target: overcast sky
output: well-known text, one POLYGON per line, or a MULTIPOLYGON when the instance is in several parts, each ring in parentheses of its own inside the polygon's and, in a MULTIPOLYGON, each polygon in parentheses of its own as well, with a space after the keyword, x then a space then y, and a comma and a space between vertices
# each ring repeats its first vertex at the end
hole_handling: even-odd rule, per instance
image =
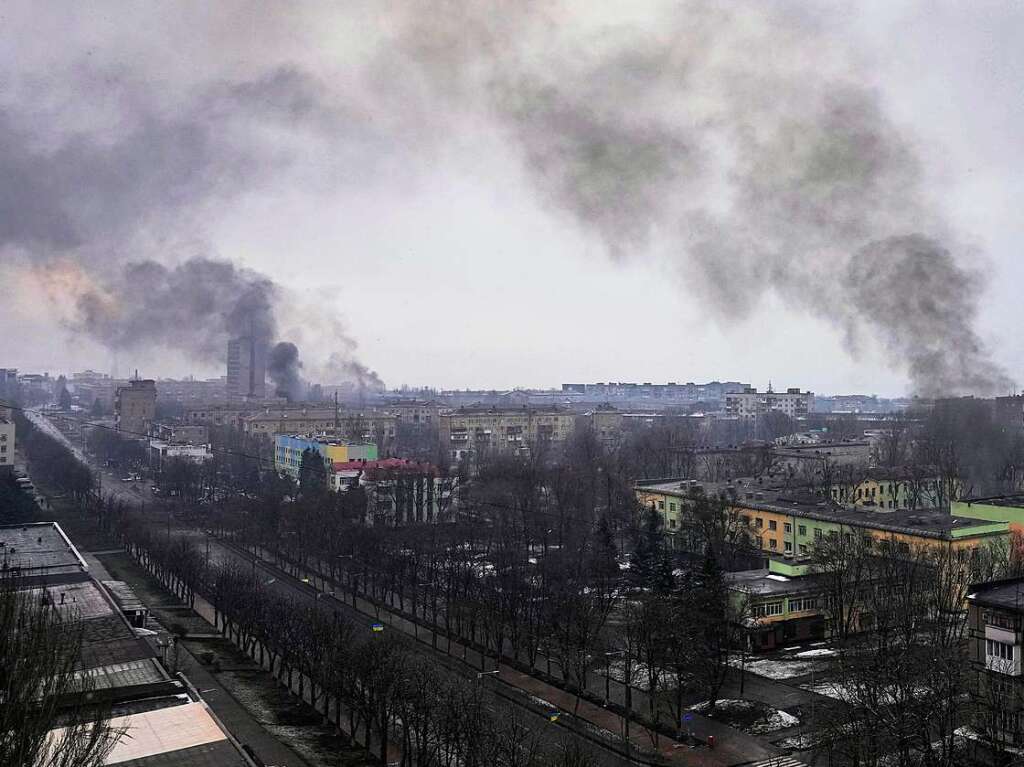
MULTIPOLYGON (((573 77, 573 109, 607 97, 602 84, 633 60, 613 55, 595 67, 594 52, 628 38, 634 54, 671 48, 678 72, 704 71, 700 56, 724 56, 715 71, 738 72, 730 87, 765 66, 789 74, 821 69, 823 83, 849 78, 874 99, 916 163, 915 202, 899 214, 900 225, 920 219, 926 235, 953 233, 957 262, 987 277, 977 292, 977 334, 1012 381, 1024 381, 1024 334, 1018 332, 1024 263, 1019 256, 1024 186, 1024 6, 1015 2, 887 2, 842 4, 807 14, 797 5, 777 4, 778 16, 751 22, 751 40, 762 40, 792 21, 792 50, 737 46, 726 55, 709 45, 683 66, 671 36, 691 32, 690 18, 667 3, 564 3, 527 21, 488 3, 306 3, 277 6, 267 3, 3 3, 0 18, 0 364, 32 371, 111 370, 115 355, 77 327, 77 280, 102 280, 136 258, 172 265, 194 254, 228 259, 265 274, 282 286, 278 320, 283 336, 300 338, 312 372, 336 342, 318 323, 340 320, 360 359, 388 383, 466 388, 558 385, 570 381, 701 381, 716 378, 834 392, 908 393, 909 379, 900 346, 885 345, 885 317, 852 340, 850 308, 833 319, 824 305, 846 299, 844 289, 808 298, 815 285, 843 282, 843 272, 831 276, 829 251, 802 265, 726 273, 717 287, 683 254, 691 240, 663 234, 673 212, 650 215, 650 228, 630 229, 689 169, 674 171, 659 188, 630 178, 617 212, 593 211, 607 199, 567 194, 564 175, 547 167, 561 146, 532 115, 537 101, 481 103, 481 93, 510 72, 540 71, 554 46, 573 77), (182 112, 216 135, 199 154, 178 160, 179 138, 165 139, 182 112), (126 159, 124 137, 149 132, 161 138, 126 159), (65 225, 50 204, 73 210, 65 225), (733 288, 731 281, 760 281, 764 287, 733 288), (179 161, 190 168, 184 180, 174 174, 179 161), (70 262, 82 271, 53 271, 70 262), (816 281, 802 282, 810 263, 816 281)), ((137 367, 145 375, 221 374, 221 369, 171 348, 141 347, 117 353, 119 373, 137 367)), ((631 119, 648 107, 663 121, 679 118, 688 102, 666 106, 662 82, 630 106, 631 119)), ((694 130, 714 132, 726 111, 700 104, 694 130)), ((701 155, 700 174, 729 185, 731 174, 706 168, 733 149, 701 155)), ((672 196, 728 200, 732 193, 694 189, 687 181, 672 196)), ((717 104, 716 78, 686 97, 717 104)), ((651 61, 646 59, 623 93, 645 88, 651 61)), ((711 19, 694 4, 705 31, 746 18, 711 19)), ((665 157, 655 152, 643 173, 660 174, 665 157)), ((745 102, 731 95, 730 115, 745 102)), ((864 311, 890 312, 891 302, 864 311)))

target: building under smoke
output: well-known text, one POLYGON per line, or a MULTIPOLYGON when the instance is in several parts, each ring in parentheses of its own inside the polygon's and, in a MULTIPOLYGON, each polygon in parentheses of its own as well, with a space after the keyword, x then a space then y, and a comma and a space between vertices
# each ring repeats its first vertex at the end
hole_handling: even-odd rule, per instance
POLYGON ((261 340, 247 335, 229 340, 227 346, 227 371, 226 390, 229 398, 265 398, 266 391, 267 344, 261 340))

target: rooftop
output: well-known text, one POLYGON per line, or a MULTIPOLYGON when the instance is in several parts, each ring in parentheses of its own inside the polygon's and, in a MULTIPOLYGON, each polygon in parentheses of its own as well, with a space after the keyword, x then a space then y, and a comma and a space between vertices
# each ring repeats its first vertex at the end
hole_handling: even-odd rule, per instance
POLYGON ((767 569, 726 573, 724 577, 729 587, 734 590, 741 591, 757 596, 770 596, 793 595, 820 590, 821 585, 819 576, 814 575, 784 576, 772 573, 767 569))
POLYGON ((0 566, 5 571, 20 569, 22 576, 44 576, 67 575, 87 572, 87 564, 56 522, 46 522, 0 527, 0 566))
POLYGON ((1007 529, 1005 523, 956 515, 941 509, 899 509, 885 510, 859 506, 848 507, 839 505, 827 498, 813 494, 802 488, 787 488, 750 478, 743 478, 728 482, 715 483, 676 479, 637 483, 638 490, 672 495, 686 499, 693 491, 702 491, 705 495, 731 497, 731 504, 739 508, 791 515, 851 526, 906 533, 919 536, 946 539, 982 534, 1001 534, 1007 529))
POLYGON ((1024 579, 1020 577, 972 585, 967 598, 971 602, 979 605, 1012 610, 1024 614, 1024 579))

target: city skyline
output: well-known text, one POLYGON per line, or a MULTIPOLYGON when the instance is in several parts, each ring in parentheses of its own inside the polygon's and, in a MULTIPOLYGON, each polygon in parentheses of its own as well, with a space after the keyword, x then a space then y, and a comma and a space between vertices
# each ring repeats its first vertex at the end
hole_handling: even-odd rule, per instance
MULTIPOLYGON (((851 355, 850 328, 815 315, 774 289, 747 290, 729 307, 663 253, 664 245, 627 243, 618 255, 534 185, 506 131, 472 120, 442 142, 427 124, 412 146, 362 134, 343 146, 363 150, 365 163, 326 147, 306 123, 285 135, 312 139, 311 160, 332 159, 327 170, 299 159, 275 170, 276 179, 204 179, 201 198, 183 207, 171 230, 163 216, 142 216, 153 231, 114 227, 122 241, 105 256, 88 255, 100 270, 144 254, 170 266, 197 252, 262 272, 279 284, 278 319, 282 337, 299 339, 310 379, 326 380, 329 354, 354 355, 392 387, 403 384, 477 388, 540 387, 574 380, 787 379, 818 391, 874 391, 891 397, 912 393, 904 358, 875 333, 861 333, 851 355), (238 184, 228 195, 221 183, 238 184)), ((844 12, 830 5, 808 21, 817 36, 841 43, 837 61, 856 60, 857 74, 922 160, 926 194, 962 241, 964 263, 988 276, 979 286, 977 334, 1012 381, 1023 379, 1024 341, 1013 332, 1016 285, 1024 275, 1016 250, 1020 232, 1011 201, 1019 197, 1021 155, 1012 128, 1024 108, 1012 85, 1021 71, 1020 10, 994 4, 971 11, 947 7, 926 13, 912 3, 844 12)), ((393 121, 416 113, 389 111, 387 88, 368 99, 363 83, 324 91, 331 76, 347 83, 365 71, 400 24, 357 5, 338 15, 314 7, 286 19, 274 10, 242 32, 230 30, 233 7, 226 5, 197 30, 169 13, 140 14, 140 39, 163 40, 144 61, 134 43, 113 43, 109 31, 135 12, 58 14, 30 7, 12 9, 10 23, 66 40, 59 49, 33 53, 15 45, 7 67, 15 83, 2 102, 14 138, 48 111, 54 118, 32 145, 37 152, 77 134, 99 140, 116 121, 118 98, 84 103, 99 76, 113 95, 140 95, 154 114, 192 103, 197 93, 277 75, 286 94, 272 108, 296 109, 308 118, 309 99, 330 113, 312 116, 335 126, 340 109, 393 121), (204 61, 183 62, 166 41, 183 41, 198 31, 198 40, 231 53, 204 61), (156 97, 150 88, 163 70, 175 85, 156 97), (53 74, 31 91, 31 73, 42 69, 53 74)), ((6 364, 24 369, 80 369, 114 357, 110 350, 74 329, 75 302, 47 291, 83 278, 67 272, 47 286, 27 267, 33 247, 43 251, 49 265, 65 263, 65 250, 25 236, 0 245, 7 277, 0 289, 0 319, 13 330, 0 343, 6 364)), ((215 373, 221 361, 196 359, 178 349, 144 344, 117 352, 119 370, 142 369, 155 376, 215 373)), ((662 11, 654 4, 618 16, 563 10, 581 37, 605 28, 649 30, 662 11)), ((110 203, 126 214, 130 200, 121 189, 110 203)), ((104 239, 88 239, 78 251, 110 246, 104 239)))

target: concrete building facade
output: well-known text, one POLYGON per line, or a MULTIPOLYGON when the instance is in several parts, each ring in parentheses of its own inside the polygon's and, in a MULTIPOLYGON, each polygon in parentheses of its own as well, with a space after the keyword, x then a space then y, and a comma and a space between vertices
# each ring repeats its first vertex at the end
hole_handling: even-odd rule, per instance
POLYGON ((247 336, 230 339, 227 346, 226 373, 226 393, 229 398, 262 398, 266 396, 266 379, 267 345, 263 340, 247 336))
POLYGON ((155 381, 150 379, 131 380, 126 386, 120 386, 115 390, 114 409, 117 429, 129 436, 144 437, 148 434, 150 426, 155 418, 157 391, 155 381))
POLYGON ((439 437, 441 445, 454 463, 466 458, 475 459, 487 453, 502 454, 518 454, 544 446, 557 447, 562 445, 575 428, 576 414, 561 410, 535 410, 523 407, 514 409, 482 408, 462 408, 439 416, 439 437))
POLYGON ((295 435, 276 435, 275 441, 274 465, 278 472, 298 480, 303 452, 309 449, 316 451, 323 459, 328 476, 332 471, 333 465, 357 460, 374 461, 378 459, 377 446, 371 443, 359 443, 323 438, 318 438, 295 435))
POLYGON ((795 418, 802 418, 812 411, 814 404, 814 394, 809 391, 803 392, 798 388, 790 388, 784 392, 774 392, 770 386, 766 392, 759 392, 753 387, 747 387, 741 392, 733 392, 725 394, 725 414, 745 419, 752 419, 773 412, 777 412, 795 418))
POLYGON ((10 410, 3 407, 0 402, 0 474, 7 473, 12 470, 15 458, 16 436, 16 428, 13 419, 10 415, 10 410))

